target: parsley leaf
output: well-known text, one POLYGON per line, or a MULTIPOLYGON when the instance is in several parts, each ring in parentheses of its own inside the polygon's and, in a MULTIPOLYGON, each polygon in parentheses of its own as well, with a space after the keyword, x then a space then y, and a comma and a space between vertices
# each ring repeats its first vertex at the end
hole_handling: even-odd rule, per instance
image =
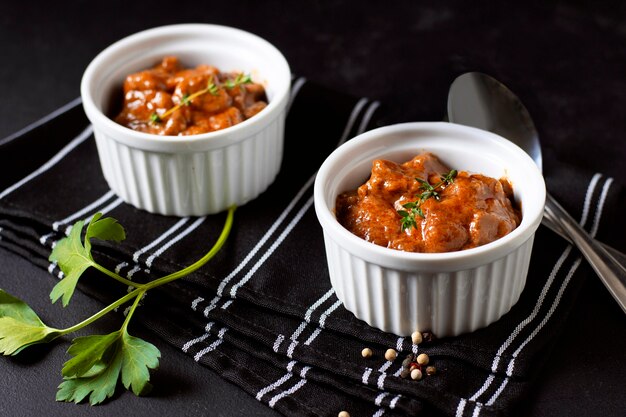
POLYGON ((150 389, 149 378, 149 369, 156 369, 159 364, 160 352, 155 346, 139 338, 129 335, 124 327, 117 331, 107 335, 95 335, 76 338, 67 352, 75 357, 66 362, 62 372, 65 380, 59 385, 59 390, 56 397, 57 401, 80 402, 88 397, 91 405, 99 404, 114 394, 117 383, 120 378, 125 388, 131 389, 136 396, 146 392, 150 389))
POLYGON ((69 303, 79 279, 83 272, 91 266, 97 266, 91 255, 91 238, 118 242, 125 239, 125 232, 122 226, 114 219, 109 217, 103 219, 101 213, 96 213, 87 227, 83 244, 81 237, 84 221, 79 221, 72 226, 69 236, 59 241, 53 250, 49 258, 50 262, 57 262, 65 276, 51 291, 50 297, 54 304, 61 297, 64 308, 69 303))
POLYGON ((46 326, 37 315, 25 302, 0 289, 0 353, 7 355, 15 355, 28 346, 39 343, 46 343, 58 337, 62 334, 60 330, 46 326))

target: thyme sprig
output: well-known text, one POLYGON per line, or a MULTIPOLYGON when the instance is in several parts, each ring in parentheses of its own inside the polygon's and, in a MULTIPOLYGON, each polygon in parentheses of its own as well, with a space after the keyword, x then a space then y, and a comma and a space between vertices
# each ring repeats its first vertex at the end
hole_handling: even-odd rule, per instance
POLYGON ((193 99, 208 93, 214 96, 219 95, 220 88, 232 89, 240 85, 252 83, 251 75, 240 73, 233 79, 229 79, 222 83, 217 82, 215 77, 211 76, 205 88, 190 95, 188 94, 183 95, 180 102, 160 115, 154 111, 149 118, 151 123, 159 123, 184 106, 189 106, 193 99))
POLYGON ((440 191, 442 191, 441 187, 452 184, 458 174, 457 170, 452 169, 447 173, 440 176, 440 181, 434 185, 432 185, 426 180, 415 178, 420 184, 419 190, 423 191, 418 196, 418 201, 407 202, 401 206, 407 210, 396 210, 401 217, 401 232, 417 226, 416 216, 425 217, 421 207, 424 202, 430 198, 433 198, 438 201, 441 199, 440 191))

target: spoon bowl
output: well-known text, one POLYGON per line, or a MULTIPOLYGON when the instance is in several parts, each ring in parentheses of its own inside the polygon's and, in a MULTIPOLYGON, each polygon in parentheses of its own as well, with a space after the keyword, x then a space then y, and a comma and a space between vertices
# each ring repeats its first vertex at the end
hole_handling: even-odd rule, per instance
POLYGON ((450 88, 448 100, 448 117, 451 122, 472 126, 488 131, 495 132, 516 144, 526 151, 536 163, 540 170, 542 170, 542 154, 538 134, 533 121, 527 109, 513 92, 501 83, 488 75, 477 72, 470 72, 457 77, 450 88))

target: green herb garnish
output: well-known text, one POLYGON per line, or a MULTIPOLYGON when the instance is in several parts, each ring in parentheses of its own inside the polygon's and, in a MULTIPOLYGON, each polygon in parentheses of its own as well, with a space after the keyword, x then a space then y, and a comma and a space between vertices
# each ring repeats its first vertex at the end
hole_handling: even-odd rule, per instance
POLYGON ((159 116, 156 112, 151 114, 150 118, 150 122, 154 124, 161 122, 177 110, 184 106, 189 106, 192 100, 207 93, 209 93, 214 96, 219 95, 220 88, 232 89, 240 85, 252 83, 251 75, 240 73, 233 79, 227 79, 224 83, 220 84, 218 80, 217 84, 215 77, 211 77, 207 84, 207 87, 192 94, 184 94, 178 104, 163 113, 159 116))
MULTIPOLYGON (((209 81, 206 89, 204 89, 212 95, 217 96, 219 93, 219 89, 217 85, 211 80, 212 81, 209 81)), ((194 96, 197 97, 197 96, 198 95, 194 96)))
POLYGON ((428 181, 418 178, 414 178, 421 184, 419 189, 423 191, 417 196, 419 200, 412 202, 407 202, 401 206, 407 210, 396 210, 401 217, 401 231, 404 231, 413 227, 417 227, 417 223, 416 216, 425 217, 423 212, 421 206, 425 201, 432 197, 439 201, 441 197, 439 188, 453 183, 458 173, 457 170, 452 169, 446 174, 440 176, 440 180, 437 184, 431 185, 428 181))
POLYGON ((156 113, 152 113, 150 117, 150 122, 153 123, 160 123, 162 120, 160 116, 156 113))
POLYGON ((85 270, 92 267, 125 285, 133 287, 132 291, 90 317, 66 329, 58 329, 47 326, 26 303, 0 289, 0 354, 15 355, 32 344, 45 343, 83 328, 126 303, 133 302, 120 329, 107 335, 93 335, 75 338, 67 352, 73 357, 65 363, 62 369, 63 381, 59 386, 56 397, 57 401, 80 402, 88 398, 90 405, 96 405, 113 396, 119 379, 125 388, 138 395, 148 392, 150 376, 149 371, 158 367, 160 352, 153 344, 128 334, 128 325, 140 301, 147 291, 183 277, 195 271, 206 263, 221 249, 231 230, 235 207, 231 207, 220 235, 211 250, 195 263, 179 271, 143 284, 130 281, 98 264, 91 255, 91 238, 118 242, 125 239, 125 230, 114 218, 102 218, 101 213, 97 213, 86 228, 84 241, 81 237, 85 221, 79 221, 72 226, 69 236, 59 241, 49 257, 51 262, 56 262, 66 276, 53 288, 50 297, 53 303, 61 298, 64 308, 69 303, 79 279, 85 270))
POLYGON ((401 222, 401 230, 403 231, 417 226, 416 220, 415 216, 418 215, 424 218, 424 215, 420 207, 417 202, 410 202, 402 205, 405 208, 409 211, 403 210, 399 210, 397 211, 400 215, 402 217, 401 222))
POLYGON ((224 84, 225 87, 231 89, 243 84, 247 84, 252 83, 251 76, 248 74, 239 73, 234 80, 228 79, 224 84))

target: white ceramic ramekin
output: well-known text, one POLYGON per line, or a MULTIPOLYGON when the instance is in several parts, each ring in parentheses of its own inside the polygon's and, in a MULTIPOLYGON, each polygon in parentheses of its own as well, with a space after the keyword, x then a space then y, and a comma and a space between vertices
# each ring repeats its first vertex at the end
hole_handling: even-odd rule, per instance
POLYGON ((331 283, 345 307, 367 323, 382 330, 405 336, 416 330, 431 330, 437 337, 454 336, 484 327, 500 318, 517 302, 525 284, 535 232, 541 221, 545 198, 545 186, 543 177, 530 157, 521 149, 506 139, 482 130, 443 122, 427 123, 406 123, 379 128, 360 135, 336 149, 324 162, 317 175, 314 189, 315 209, 323 231, 331 283), (472 249, 448 253, 410 253, 379 246, 357 237, 339 224, 334 213, 336 196, 341 192, 356 188, 368 179, 373 160, 380 158, 403 162, 424 151, 434 152, 449 168, 483 174, 496 178, 508 178, 513 186, 516 201, 521 202, 523 219, 520 225, 511 233, 494 242, 472 249))
POLYGON ((255 198, 271 184, 279 171, 282 159, 285 113, 289 95, 291 75, 289 66, 283 55, 271 44, 255 35, 235 28, 205 24, 182 24, 154 28, 132 35, 113 44, 101 52, 87 67, 81 82, 81 94, 85 111, 93 126, 102 169, 109 186, 126 202, 153 213, 182 216, 211 214, 219 212, 234 204, 241 205, 255 198), (186 67, 209 63, 224 72, 235 71, 250 73, 254 81, 264 84, 269 102, 268 106, 254 117, 227 129, 193 136, 159 136, 131 130, 114 122, 108 113, 113 107, 112 101, 121 96, 122 83, 126 75, 156 65, 165 55, 176 55, 186 67))

